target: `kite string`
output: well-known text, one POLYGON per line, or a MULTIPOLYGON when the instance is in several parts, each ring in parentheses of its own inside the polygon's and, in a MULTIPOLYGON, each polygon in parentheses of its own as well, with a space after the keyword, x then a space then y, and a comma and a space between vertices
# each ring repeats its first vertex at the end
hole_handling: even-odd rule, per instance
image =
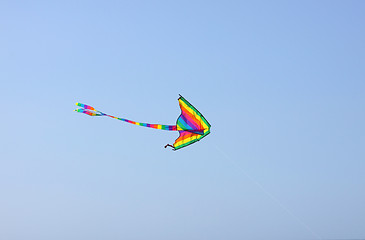
POLYGON ((215 144, 216 149, 227 159, 241 171, 246 177, 247 178, 263 191, 267 196, 288 214, 294 219, 303 227, 318 239, 323 239, 320 235, 315 232, 302 220, 298 217, 290 210, 281 203, 281 201, 271 193, 261 184, 252 177, 240 166, 232 159, 222 150, 216 145, 215 144))

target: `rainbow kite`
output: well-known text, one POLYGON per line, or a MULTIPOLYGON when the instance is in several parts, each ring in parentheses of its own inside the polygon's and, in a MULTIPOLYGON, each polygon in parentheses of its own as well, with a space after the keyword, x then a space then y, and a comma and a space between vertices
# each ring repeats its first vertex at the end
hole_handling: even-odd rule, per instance
POLYGON ((165 148, 168 146, 173 148, 173 150, 177 150, 187 146, 194 143, 198 141, 210 133, 210 128, 211 126, 201 113, 192 105, 184 98, 180 95, 178 99, 181 111, 181 114, 177 120, 176 125, 169 125, 153 124, 143 123, 137 122, 122 118, 115 117, 101 112, 90 106, 80 103, 76 103, 77 106, 82 107, 74 111, 86 114, 90 116, 105 116, 133 124, 146 127, 165 130, 172 131, 179 131, 179 137, 175 141, 173 145, 167 144, 165 148))

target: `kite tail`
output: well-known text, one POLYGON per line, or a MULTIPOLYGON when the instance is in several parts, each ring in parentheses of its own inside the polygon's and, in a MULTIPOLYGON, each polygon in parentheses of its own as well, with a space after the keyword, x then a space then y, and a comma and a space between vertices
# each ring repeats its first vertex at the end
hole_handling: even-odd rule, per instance
POLYGON ((90 116, 105 116, 122 121, 136 125, 151 128, 164 130, 171 131, 177 131, 177 129, 176 125, 168 125, 156 124, 142 123, 134 121, 129 120, 124 118, 120 118, 110 115, 103 113, 90 106, 80 103, 76 103, 77 106, 82 107, 74 111, 82 113, 89 115, 90 116))
POLYGON ((108 115, 106 115, 106 116, 122 121, 132 124, 145 127, 157 129, 172 131, 177 131, 176 125, 169 125, 155 124, 143 123, 130 120, 123 118, 119 118, 114 116, 108 115))

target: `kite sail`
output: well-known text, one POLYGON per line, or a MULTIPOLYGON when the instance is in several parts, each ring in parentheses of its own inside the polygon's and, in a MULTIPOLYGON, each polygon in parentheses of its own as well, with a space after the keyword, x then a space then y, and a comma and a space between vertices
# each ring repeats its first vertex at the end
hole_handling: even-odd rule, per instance
POLYGON ((77 103, 75 104, 81 108, 74 110, 74 111, 86 114, 90 116, 105 116, 140 126, 164 130, 173 131, 179 131, 179 137, 175 141, 173 145, 167 144, 165 148, 168 146, 173 148, 173 150, 177 150, 192 144, 198 141, 209 134, 211 125, 208 122, 200 112, 184 98, 180 95, 178 99, 181 111, 181 115, 177 119, 176 125, 168 125, 156 124, 142 123, 129 120, 124 118, 120 118, 110 115, 104 113, 99 111, 92 107, 81 103, 77 103))

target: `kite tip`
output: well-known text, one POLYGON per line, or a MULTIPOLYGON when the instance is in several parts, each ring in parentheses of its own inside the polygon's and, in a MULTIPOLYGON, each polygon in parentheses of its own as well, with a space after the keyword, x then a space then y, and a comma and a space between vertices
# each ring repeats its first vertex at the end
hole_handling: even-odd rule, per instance
POLYGON ((167 144, 163 147, 166 148, 169 146, 169 147, 173 148, 174 151, 175 149, 172 145, 168 144, 167 144))

